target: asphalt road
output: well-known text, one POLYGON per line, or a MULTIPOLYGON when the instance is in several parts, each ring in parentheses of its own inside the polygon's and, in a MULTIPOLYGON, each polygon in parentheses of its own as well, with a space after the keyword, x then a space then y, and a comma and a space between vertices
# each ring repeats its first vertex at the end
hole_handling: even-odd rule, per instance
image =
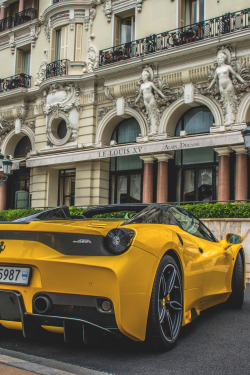
POLYGON ((144 344, 117 340, 106 340, 91 345, 69 346, 64 343, 61 335, 49 334, 32 341, 23 338, 21 334, 17 332, 4 330, 1 334, 0 343, 0 354, 2 347, 16 352, 29 354, 39 356, 41 364, 44 358, 91 369, 117 375, 134 375, 138 374, 149 375, 190 375, 250 375, 250 284, 248 284, 245 296, 245 302, 242 310, 227 310, 220 306, 203 312, 200 317, 190 324, 184 327, 176 347, 170 351, 163 353, 152 353, 147 350, 144 344))

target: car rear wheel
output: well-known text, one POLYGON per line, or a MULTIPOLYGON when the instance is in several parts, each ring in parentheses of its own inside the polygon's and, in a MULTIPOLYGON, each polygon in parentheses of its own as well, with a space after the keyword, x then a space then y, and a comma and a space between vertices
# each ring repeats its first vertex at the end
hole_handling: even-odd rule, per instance
POLYGON ((149 310, 146 340, 149 346, 158 350, 164 350, 169 349, 174 346, 179 335, 182 323, 183 307, 183 298, 181 274, 177 264, 171 256, 166 255, 162 259, 160 263, 156 274, 152 291, 150 306, 149 310))
POLYGON ((230 308, 239 309, 242 307, 244 300, 244 266, 242 257, 240 253, 238 253, 235 263, 232 279, 232 292, 229 298, 226 303, 226 306, 230 308))

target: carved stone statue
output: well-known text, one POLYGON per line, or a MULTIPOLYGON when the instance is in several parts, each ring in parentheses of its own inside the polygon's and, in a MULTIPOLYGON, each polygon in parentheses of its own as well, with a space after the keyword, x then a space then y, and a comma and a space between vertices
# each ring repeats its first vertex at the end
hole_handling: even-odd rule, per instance
POLYGON ((237 99, 235 89, 233 82, 234 77, 243 84, 247 84, 243 78, 235 71, 231 65, 229 65, 230 59, 230 51, 226 49, 224 50, 220 50, 217 55, 217 59, 218 67, 216 68, 214 76, 212 81, 207 89, 209 91, 215 84, 218 80, 220 94, 225 117, 225 122, 224 120, 225 125, 229 125, 235 123, 235 117, 237 109, 237 99))
POLYGON ((157 133, 158 129, 159 118, 160 114, 155 96, 156 92, 161 98, 166 99, 166 97, 156 86, 153 82, 153 70, 149 67, 143 69, 142 76, 142 85, 141 83, 139 94, 135 101, 136 104, 142 96, 144 104, 150 123, 150 130, 149 135, 153 135, 157 133))

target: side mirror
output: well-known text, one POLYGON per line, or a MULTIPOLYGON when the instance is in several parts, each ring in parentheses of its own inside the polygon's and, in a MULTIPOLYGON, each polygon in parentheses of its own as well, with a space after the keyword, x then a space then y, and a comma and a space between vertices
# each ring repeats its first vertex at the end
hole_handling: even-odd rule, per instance
POLYGON ((238 234, 231 233, 227 233, 225 239, 228 244, 238 244, 242 242, 243 240, 243 236, 242 236, 238 234))

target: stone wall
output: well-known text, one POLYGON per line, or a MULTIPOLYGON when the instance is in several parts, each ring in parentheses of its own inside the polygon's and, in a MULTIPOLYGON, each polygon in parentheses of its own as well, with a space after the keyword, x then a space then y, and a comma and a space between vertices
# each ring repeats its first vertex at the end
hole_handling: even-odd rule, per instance
POLYGON ((204 224, 207 225, 212 232, 218 240, 224 239, 226 234, 230 232, 233 233, 237 233, 242 235, 244 239, 242 244, 245 252, 246 260, 246 276, 247 282, 250 282, 250 219, 203 219, 204 224))

